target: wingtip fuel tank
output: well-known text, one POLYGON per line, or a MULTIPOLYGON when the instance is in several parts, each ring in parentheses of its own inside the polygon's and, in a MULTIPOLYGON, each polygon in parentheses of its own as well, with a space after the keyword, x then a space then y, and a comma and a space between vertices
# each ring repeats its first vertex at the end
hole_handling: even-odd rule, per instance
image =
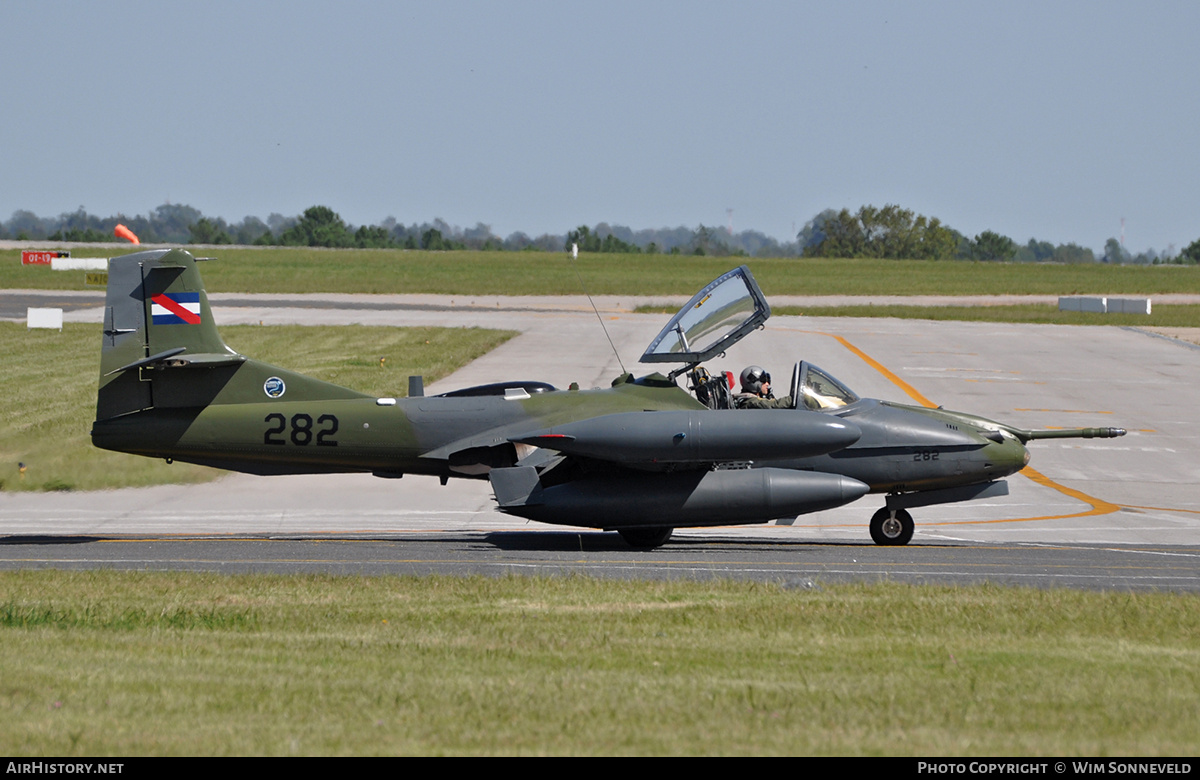
POLYGON ((567 455, 624 463, 651 463, 694 464, 736 461, 759 461, 818 456, 841 450, 857 442, 863 433, 853 422, 815 412, 796 410, 764 414, 731 414, 727 411, 697 410, 673 410, 617 413, 573 422, 514 438, 513 442, 552 449, 567 455))

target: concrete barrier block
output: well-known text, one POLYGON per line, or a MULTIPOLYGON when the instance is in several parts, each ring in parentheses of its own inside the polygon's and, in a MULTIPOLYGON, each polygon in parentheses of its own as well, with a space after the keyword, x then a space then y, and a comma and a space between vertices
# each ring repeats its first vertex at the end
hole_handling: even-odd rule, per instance
POLYGON ((1077 311, 1099 313, 1106 313, 1108 299, 1104 297, 1086 296, 1059 297, 1059 311, 1077 311))
POLYGON ((1148 315, 1151 314, 1151 298, 1108 298, 1108 313, 1122 313, 1148 315))

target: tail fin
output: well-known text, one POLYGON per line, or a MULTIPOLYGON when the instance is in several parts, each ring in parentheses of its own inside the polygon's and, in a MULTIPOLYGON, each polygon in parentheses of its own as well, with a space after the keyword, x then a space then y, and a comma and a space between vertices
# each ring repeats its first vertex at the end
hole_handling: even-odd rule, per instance
POLYGON ((194 258, 183 249, 145 251, 110 259, 101 373, 107 374, 137 360, 180 348, 190 353, 232 353, 218 334, 194 258))
MULTIPOLYGON (((346 466, 291 450, 270 446, 285 443, 269 425, 284 420, 289 401, 318 402, 372 398, 359 392, 247 358, 227 347, 218 333, 194 258, 186 251, 175 249, 137 253, 110 259, 96 420, 91 431, 94 446, 120 452, 192 462, 254 473, 309 473, 326 470, 345 470, 346 466)), ((300 445, 336 432, 338 419, 330 413, 319 418, 333 427, 316 431, 307 412, 293 414, 293 427, 308 421, 290 441, 300 445)))
POLYGON ((151 407, 153 403, 150 383, 135 370, 172 360, 212 365, 240 363, 246 359, 226 346, 217 331, 193 255, 183 250, 172 249, 141 252, 110 259, 103 334, 97 420, 151 407))
POLYGON ((211 404, 243 404, 281 397, 287 388, 289 400, 367 398, 366 394, 249 359, 229 348, 218 333, 194 257, 182 249, 146 251, 110 259, 96 419, 100 421, 146 410, 193 410, 176 418, 189 419, 211 404))

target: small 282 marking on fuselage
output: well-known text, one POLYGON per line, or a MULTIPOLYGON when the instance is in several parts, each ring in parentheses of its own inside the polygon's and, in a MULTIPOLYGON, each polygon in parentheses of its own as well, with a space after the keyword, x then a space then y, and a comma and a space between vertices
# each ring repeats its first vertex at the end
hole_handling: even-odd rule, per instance
MULTIPOLYGON (((313 418, 310 414, 298 413, 290 417, 290 435, 285 436, 289 427, 289 420, 282 413, 271 413, 264 418, 264 422, 273 423, 264 433, 264 444, 273 445, 285 445, 289 440, 293 445, 306 446, 314 442, 313 418)), ((320 446, 337 446, 338 442, 333 438, 339 430, 339 422, 337 417, 331 414, 324 414, 317 417, 316 422, 319 427, 315 432, 315 445, 320 446)))

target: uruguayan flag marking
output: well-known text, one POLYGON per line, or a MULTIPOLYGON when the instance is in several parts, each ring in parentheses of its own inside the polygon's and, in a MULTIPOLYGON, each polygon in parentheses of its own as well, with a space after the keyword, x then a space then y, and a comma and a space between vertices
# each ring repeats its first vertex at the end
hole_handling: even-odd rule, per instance
POLYGON ((151 311, 153 324, 158 325, 181 324, 197 324, 201 323, 199 292, 183 292, 181 293, 170 293, 153 296, 151 311))

